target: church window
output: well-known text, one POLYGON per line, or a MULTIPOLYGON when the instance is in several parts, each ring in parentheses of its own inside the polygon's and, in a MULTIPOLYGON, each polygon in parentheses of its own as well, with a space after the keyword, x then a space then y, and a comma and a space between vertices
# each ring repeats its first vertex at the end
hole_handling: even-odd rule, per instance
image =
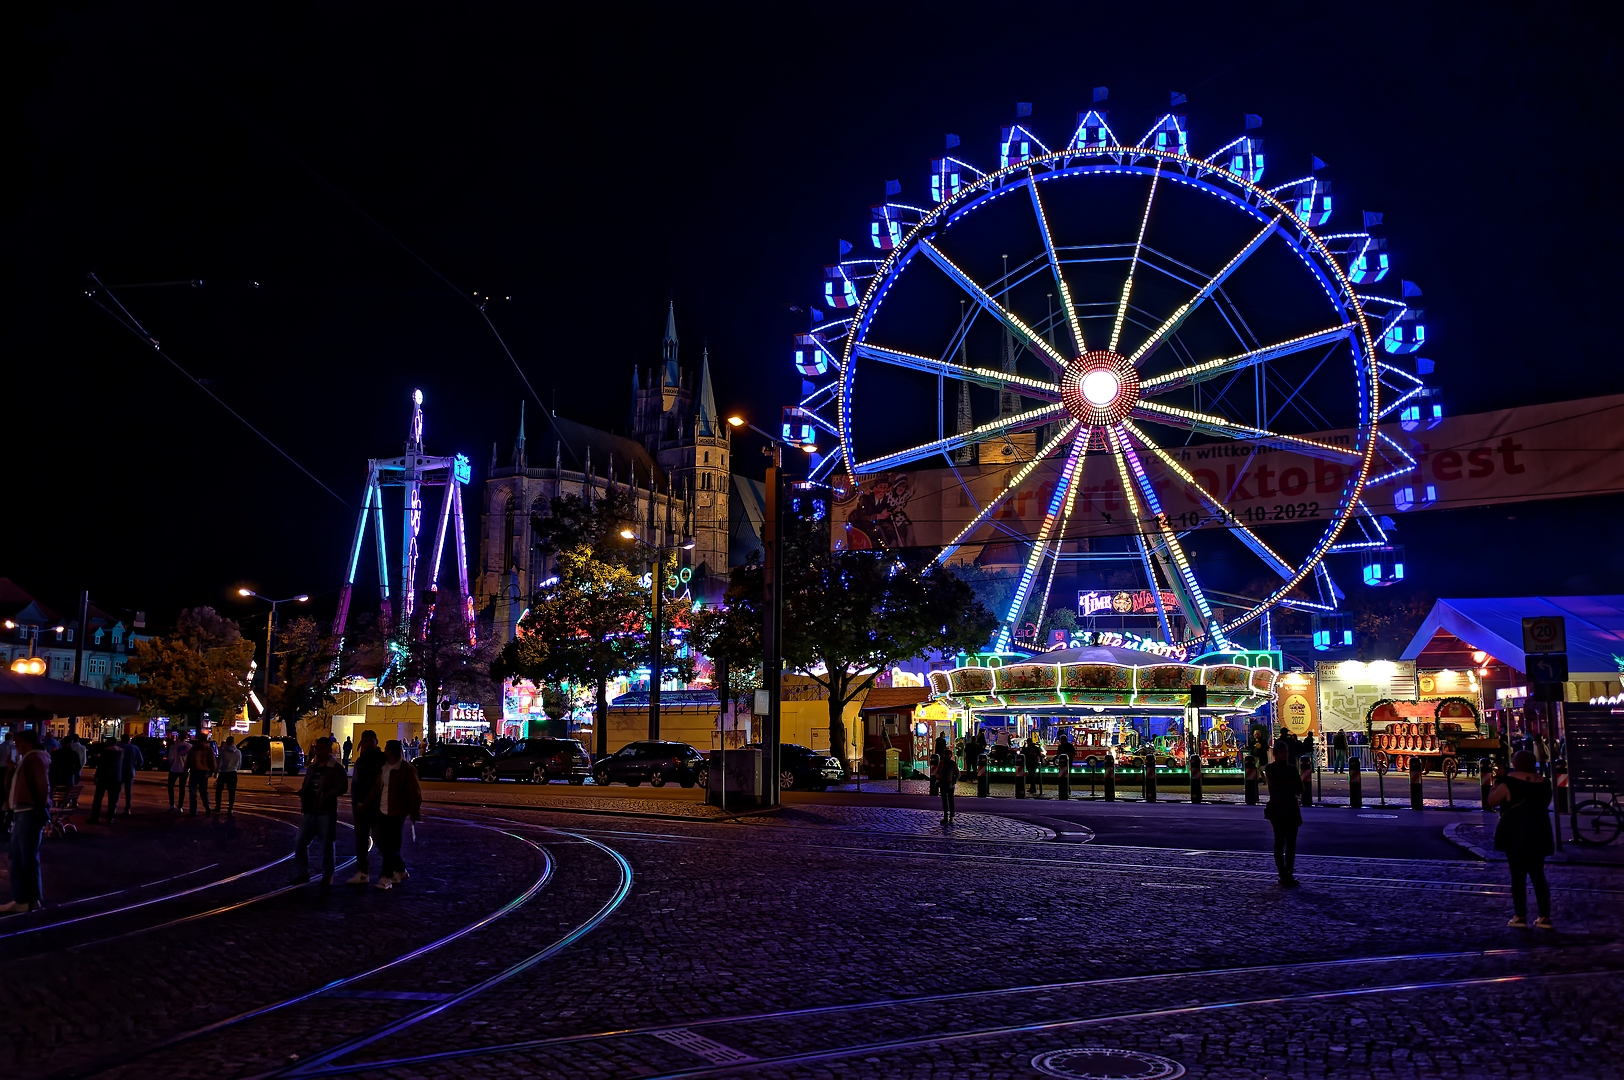
POLYGON ((704 455, 704 463, 709 465, 709 452, 705 450, 704 455))
POLYGON ((511 571, 514 567, 514 540, 516 516, 516 500, 510 495, 507 501, 505 515, 503 571, 511 571))

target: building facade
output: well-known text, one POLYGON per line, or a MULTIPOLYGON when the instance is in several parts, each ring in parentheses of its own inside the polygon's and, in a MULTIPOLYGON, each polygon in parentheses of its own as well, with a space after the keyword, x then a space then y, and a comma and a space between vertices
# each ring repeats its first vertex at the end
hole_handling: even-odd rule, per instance
POLYGON ((730 563, 731 432, 717 413, 707 356, 703 355, 697 372, 681 367, 673 304, 656 366, 633 369, 627 434, 604 431, 555 415, 545 416, 533 443, 527 440, 523 406, 519 409, 519 431, 506 464, 500 464, 494 443, 482 503, 477 577, 472 584, 476 609, 498 641, 507 642, 537 586, 553 573, 552 559, 537 550, 532 518, 549 515, 553 498, 572 495, 591 500, 610 490, 630 496, 644 542, 678 548, 680 564, 691 569, 693 594, 719 592, 730 563), (679 547, 690 538, 695 546, 689 551, 679 547))
MULTIPOLYGON (((8 578, 0 578, 0 662, 8 671, 16 661, 36 657, 45 662, 44 676, 61 681, 75 682, 76 663, 83 662, 76 681, 88 687, 105 690, 118 689, 126 678, 125 667, 137 641, 149 639, 143 612, 111 614, 91 603, 85 628, 80 626, 76 606, 70 616, 38 600, 8 578)), ((65 719, 52 726, 66 731, 65 719)))

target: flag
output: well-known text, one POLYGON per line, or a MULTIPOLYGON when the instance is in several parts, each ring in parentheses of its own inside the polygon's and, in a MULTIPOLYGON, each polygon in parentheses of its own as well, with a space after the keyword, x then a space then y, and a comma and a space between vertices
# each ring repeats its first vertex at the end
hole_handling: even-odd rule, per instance
POLYGON ((1170 107, 1176 106, 1187 102, 1187 98, 1185 94, 1174 91, 1170 93, 1170 107))
POLYGON ((899 194, 901 190, 900 180, 893 179, 886 182, 885 191, 887 197, 892 195, 899 194))
POLYGON ((954 134, 947 134, 945 138, 946 149, 951 149, 961 145, 960 137, 954 134))
POLYGON ((1092 99, 1095 104, 1108 100, 1108 88, 1103 86, 1093 88, 1092 99))
POLYGON ((1322 159, 1311 155, 1312 164, 1311 165, 1311 171, 1318 171, 1326 167, 1326 166, 1322 159))
POLYGON ((1435 369, 1435 363, 1429 359, 1421 358, 1416 358, 1416 369, 1418 375, 1429 375, 1434 373, 1435 369))
POLYGON ((1383 224, 1383 214, 1380 212, 1364 211, 1363 215, 1364 227, 1368 229, 1374 226, 1383 224))
POLYGON ((851 252, 853 246, 851 243, 840 239, 839 244, 840 255, 843 256, 851 252))
POLYGON ((1032 104, 1029 102, 1018 102, 1016 105, 1016 117, 1029 117, 1032 112, 1032 104))
POLYGON ((1262 122, 1260 115, 1256 114, 1245 114, 1245 129, 1250 130, 1261 127, 1262 122))
POLYGON ((824 312, 814 307, 810 309, 811 319, 814 324, 818 324, 823 322, 825 318, 824 312))
POLYGON ((1422 293, 1421 289, 1412 282, 1405 279, 1402 283, 1402 296, 1406 298, 1415 297, 1420 297, 1422 293))

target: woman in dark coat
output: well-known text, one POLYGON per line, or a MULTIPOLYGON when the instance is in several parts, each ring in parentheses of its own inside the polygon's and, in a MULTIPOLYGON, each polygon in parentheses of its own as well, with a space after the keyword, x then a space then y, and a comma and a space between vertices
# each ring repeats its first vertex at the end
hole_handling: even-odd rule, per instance
POLYGON ((1302 784, 1298 770, 1289 760, 1289 748, 1283 739, 1273 744, 1273 761, 1264 769, 1269 799, 1264 814, 1272 826, 1274 837, 1274 854, 1280 885, 1293 888, 1299 884, 1294 877, 1294 868, 1297 834, 1302 822, 1300 807, 1302 784))
POLYGON ((1495 831, 1494 847, 1507 855, 1512 882, 1512 893, 1515 913, 1508 925, 1514 928, 1527 928, 1526 880, 1532 878, 1539 915, 1534 926, 1551 930, 1549 886, 1542 863, 1554 850, 1552 827, 1547 815, 1552 798, 1551 782, 1535 773, 1537 765, 1533 751, 1521 750, 1513 756, 1510 770, 1490 792, 1488 805, 1499 808, 1501 819, 1495 831))

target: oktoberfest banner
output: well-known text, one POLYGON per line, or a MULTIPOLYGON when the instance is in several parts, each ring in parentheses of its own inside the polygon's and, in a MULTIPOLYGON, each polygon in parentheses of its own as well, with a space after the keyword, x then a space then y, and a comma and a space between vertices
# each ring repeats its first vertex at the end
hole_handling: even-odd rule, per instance
MULTIPOLYGON (((1623 394, 1443 418, 1431 429, 1385 424, 1372 477, 1402 471, 1364 489, 1364 503, 1377 515, 1624 492, 1624 398, 1623 394)), ((1023 542, 1036 535, 1051 508, 1062 519, 1068 500, 1054 498, 1062 460, 893 470, 864 476, 859 484, 840 483, 832 509, 834 547, 855 549, 1023 542), (1011 484, 1015 490, 971 530, 966 528, 1011 484)), ((1292 522, 1324 523, 1332 514, 1354 466, 1242 440, 1165 447, 1171 463, 1144 449, 1136 452, 1163 513, 1179 531, 1292 522)), ((1079 469, 1080 484, 1064 521, 1065 539, 1129 535, 1154 527, 1150 508, 1135 488, 1136 508, 1124 498, 1122 465, 1105 444, 1090 447, 1079 469)), ((1352 448, 1351 429, 1309 435, 1314 441, 1352 448)))

